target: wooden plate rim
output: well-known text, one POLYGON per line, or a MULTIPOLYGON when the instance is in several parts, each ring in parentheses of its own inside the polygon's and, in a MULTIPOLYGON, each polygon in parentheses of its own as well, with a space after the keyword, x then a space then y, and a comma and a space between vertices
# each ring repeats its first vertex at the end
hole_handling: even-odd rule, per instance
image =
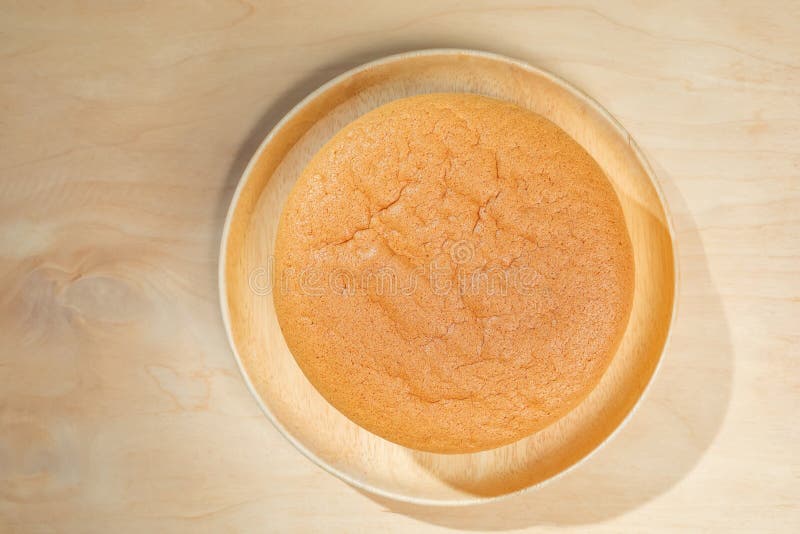
POLYGON ((450 48, 433 48, 390 55, 357 66, 333 78, 309 94, 300 101, 276 123, 254 153, 240 178, 231 200, 222 231, 218 269, 220 309, 229 345, 245 384, 263 412, 282 436, 311 461, 326 471, 357 488, 387 498, 416 505, 437 506, 463 506, 496 501, 539 488, 556 480, 585 462, 616 436, 637 410, 650 389, 655 378, 661 367, 665 353, 670 345, 678 310, 680 274, 674 225, 664 194, 656 175, 640 148, 627 131, 606 109, 583 91, 556 75, 517 59, 494 53, 479 50, 450 48), (235 344, 228 306, 228 298, 226 278, 226 260, 230 228, 240 196, 257 161, 275 136, 289 121, 309 104, 329 89, 359 73, 374 67, 417 57, 436 55, 471 56, 492 60, 525 70, 547 79, 593 108, 624 138, 647 176, 655 191, 663 212, 672 251, 674 280, 671 314, 665 339, 654 369, 636 402, 617 426, 597 446, 576 462, 554 475, 529 486, 504 494, 486 497, 482 496, 460 499, 438 499, 415 497, 382 489, 365 483, 337 469, 320 458, 301 443, 285 428, 264 403, 250 379, 235 344))

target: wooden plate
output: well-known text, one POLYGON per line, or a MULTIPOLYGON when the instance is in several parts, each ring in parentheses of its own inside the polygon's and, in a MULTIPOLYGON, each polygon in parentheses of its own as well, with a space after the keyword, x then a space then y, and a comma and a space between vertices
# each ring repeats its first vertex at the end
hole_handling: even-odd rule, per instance
POLYGON ((420 504, 465 504, 492 499, 534 486, 574 466, 607 440, 631 413, 657 368, 673 320, 677 278, 670 224, 650 167, 623 128, 595 102, 555 76, 514 60, 492 54, 461 50, 430 50, 388 57, 356 68, 332 80, 304 99, 281 120, 260 146, 243 175, 234 196, 225 225, 220 257, 220 290, 222 311, 230 342, 248 386, 278 430, 305 455, 325 469, 353 485, 384 496, 420 504), (271 294, 271 261, 278 218, 287 194, 309 159, 340 128, 375 107, 398 98, 429 92, 474 92, 509 101, 544 115, 571 135, 597 160, 612 182, 620 198, 634 248, 636 271, 634 304, 627 331, 615 358, 599 385, 584 402, 557 423, 519 442, 490 451, 460 455, 443 455, 410 450, 377 437, 355 425, 326 402, 303 375, 286 346, 277 322, 271 294))

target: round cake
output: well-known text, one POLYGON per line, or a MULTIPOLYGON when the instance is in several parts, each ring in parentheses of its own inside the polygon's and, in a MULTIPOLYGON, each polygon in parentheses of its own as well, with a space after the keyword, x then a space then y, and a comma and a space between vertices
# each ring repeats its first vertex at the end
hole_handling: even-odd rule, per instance
POLYGON ((502 446, 538 431, 566 414, 593 390, 610 363, 626 327, 634 290, 634 258, 620 203, 611 184, 592 157, 560 128, 537 114, 508 103, 472 94, 431 94, 397 100, 369 112, 339 131, 312 159, 289 194, 281 216, 276 239, 273 299, 283 335, 300 368, 325 399, 358 425, 386 439, 414 449, 444 453, 472 452, 502 446))

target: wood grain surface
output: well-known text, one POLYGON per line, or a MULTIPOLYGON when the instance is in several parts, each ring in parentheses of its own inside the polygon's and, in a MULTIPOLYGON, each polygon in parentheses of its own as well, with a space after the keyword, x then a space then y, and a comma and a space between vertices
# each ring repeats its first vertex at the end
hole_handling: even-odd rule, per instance
POLYGON ((800 60, 800 5, 796 2, 568 2, 268 2, 0 2, 0 532, 280 531, 315 532, 549 531, 797 531, 800 527, 800 60), (661 370, 633 420, 589 462, 540 490, 493 504, 452 510, 403 505, 360 493, 313 465, 280 436, 259 410, 240 377, 226 341, 217 298, 217 254, 225 210, 245 164, 272 125, 307 93, 345 69, 389 53, 432 47, 479 48, 517 57, 560 75, 596 98, 630 131, 656 169, 675 221, 681 277, 678 321, 661 370))

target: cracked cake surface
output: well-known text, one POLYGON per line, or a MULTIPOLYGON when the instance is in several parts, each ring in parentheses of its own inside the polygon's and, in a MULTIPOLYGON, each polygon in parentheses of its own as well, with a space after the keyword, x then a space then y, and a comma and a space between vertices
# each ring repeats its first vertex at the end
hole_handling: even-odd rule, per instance
POLYGON ((608 179, 591 156, 560 128, 537 114, 506 102, 471 94, 431 94, 396 100, 369 112, 339 131, 310 161, 287 198, 280 220, 276 242, 273 298, 282 334, 301 369, 324 398, 355 423, 386 439, 414 449, 447 453, 474 452, 510 443, 547 426, 570 411, 595 387, 611 360, 625 330, 632 303, 634 280, 633 254, 620 203, 608 179))

